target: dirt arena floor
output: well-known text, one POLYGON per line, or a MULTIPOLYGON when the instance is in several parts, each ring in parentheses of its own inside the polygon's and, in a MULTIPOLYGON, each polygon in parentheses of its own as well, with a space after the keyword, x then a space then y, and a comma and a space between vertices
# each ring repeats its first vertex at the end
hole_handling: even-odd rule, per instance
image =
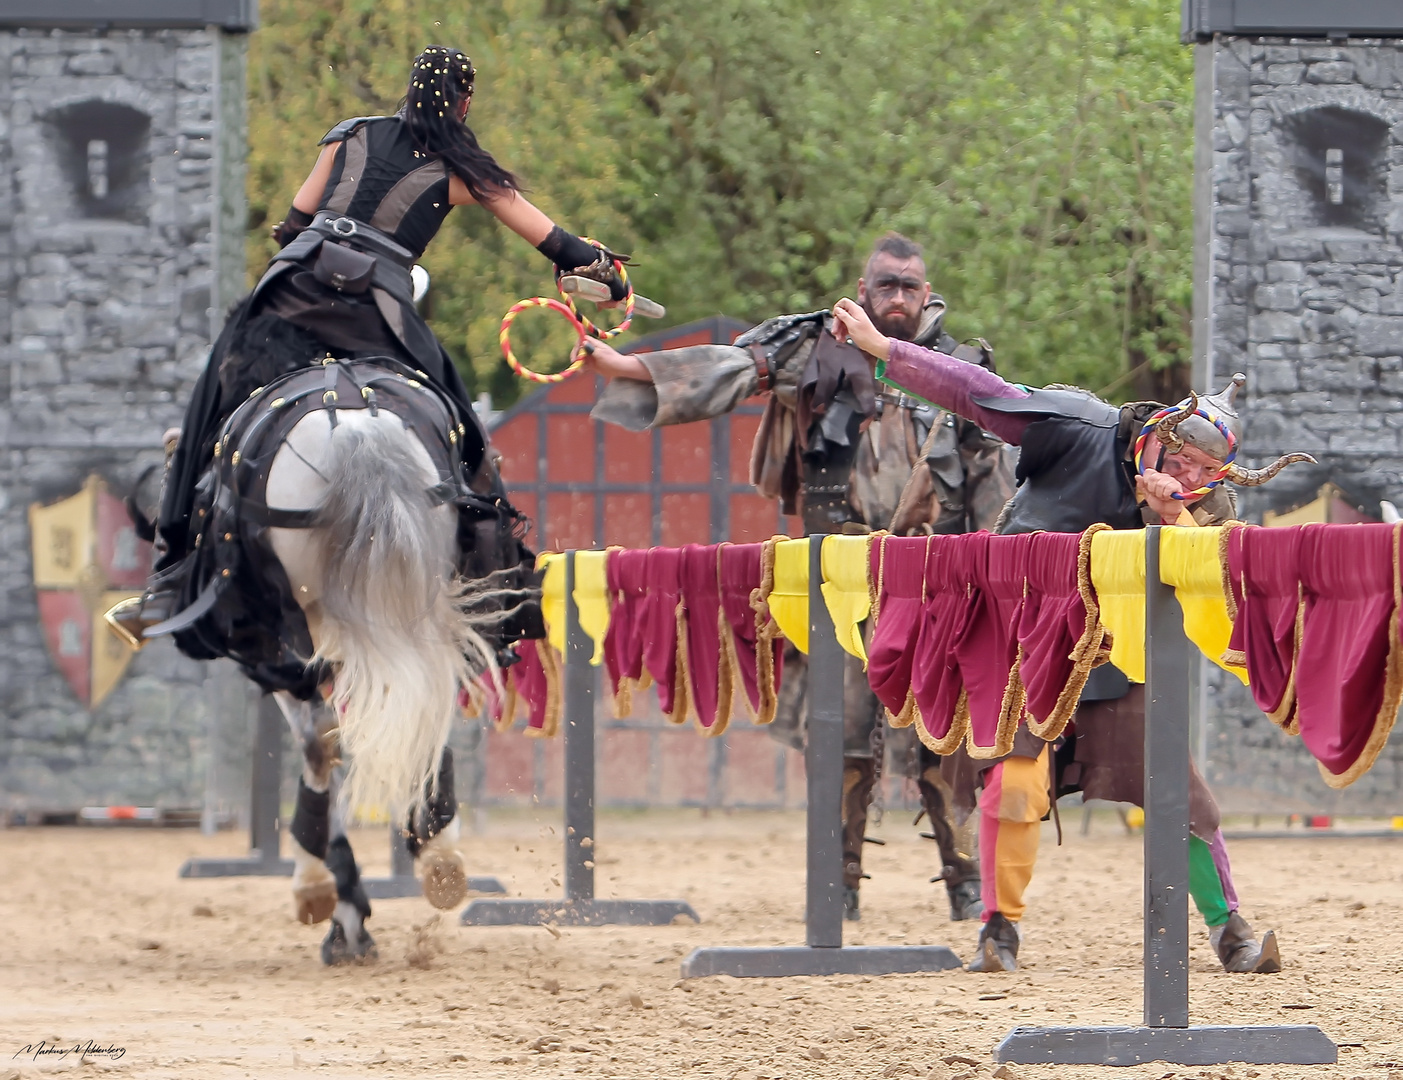
MULTIPOLYGON (((696 945, 803 943, 803 820, 798 814, 601 814, 598 843, 599 896, 686 898, 703 921, 652 929, 464 928, 417 898, 378 902, 372 922, 381 957, 373 964, 325 970, 316 955, 323 930, 294 923, 285 879, 178 881, 175 869, 190 855, 241 854, 241 835, 47 828, 0 831, 0 1080, 63 1073, 199 1080, 241 1077, 716 1077, 733 1080, 821 1077, 1044 1078, 1403 1078, 1403 846, 1387 840, 1239 842, 1232 851, 1245 914, 1256 927, 1277 927, 1287 969, 1278 976, 1221 975, 1197 927, 1191 961, 1192 1022, 1317 1023, 1342 1046, 1339 1066, 1300 1068, 1259 1066, 1095 1068, 992 1066, 992 1046, 1014 1024, 1137 1023, 1141 1006, 1141 846, 1108 813, 1083 837, 1078 810, 1059 849, 1048 826, 1025 927, 1024 968, 1015 974, 680 981, 679 962, 696 945), (33 1058, 41 1042, 123 1047, 123 1057, 33 1058)), ((929 844, 894 813, 875 832, 889 844, 871 848, 862 922, 848 925, 850 943, 947 943, 968 958, 976 928, 948 922, 929 844)), ((559 895, 559 818, 543 813, 493 813, 467 844, 474 872, 499 874, 514 896, 559 895)), ((352 837, 367 871, 387 871, 385 832, 377 828, 352 837)))

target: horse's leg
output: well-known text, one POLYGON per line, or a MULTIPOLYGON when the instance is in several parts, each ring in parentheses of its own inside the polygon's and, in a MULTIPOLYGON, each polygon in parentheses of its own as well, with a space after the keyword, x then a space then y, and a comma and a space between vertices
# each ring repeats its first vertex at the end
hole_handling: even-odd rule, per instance
POLYGON ((330 918, 337 903, 336 881, 325 863, 331 831, 330 789, 333 769, 336 762, 334 722, 324 713, 320 726, 313 718, 312 705, 279 691, 275 696, 293 731, 294 739, 303 747, 304 763, 298 786, 296 805, 290 828, 294 866, 292 885, 295 914, 299 921, 311 925, 330 918))
POLYGON ((349 841, 338 820, 335 833, 328 846, 326 865, 335 878, 337 899, 332 916, 332 925, 321 945, 321 957, 325 965, 336 965, 354 960, 375 959, 378 954, 374 940, 364 924, 371 914, 371 905, 365 892, 349 841))
POLYGON ((468 891, 465 861, 457 847, 461 831, 455 790, 452 749, 446 746, 442 753, 435 790, 426 791, 424 800, 411 810, 406 833, 407 847, 420 863, 424 895, 435 908, 451 910, 464 900, 468 891))

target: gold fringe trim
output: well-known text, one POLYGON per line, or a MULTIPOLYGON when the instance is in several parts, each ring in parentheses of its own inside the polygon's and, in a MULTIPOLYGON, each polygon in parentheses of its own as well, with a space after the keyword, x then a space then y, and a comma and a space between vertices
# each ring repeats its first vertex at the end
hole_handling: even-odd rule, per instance
POLYGON ((885 542, 891 534, 883 530, 869 535, 865 558, 865 567, 867 572, 871 629, 875 632, 880 612, 882 591, 884 583, 885 542), (871 546, 874 540, 878 543, 878 570, 875 580, 871 572, 871 546))
POLYGON ((1091 576, 1091 559, 1092 539, 1096 533, 1109 530, 1108 525, 1098 523, 1091 526, 1081 534, 1078 545, 1077 585, 1086 613, 1082 633, 1068 657, 1073 661, 1073 670, 1050 715, 1043 722, 1027 716, 1027 727, 1032 734, 1051 742, 1060 736, 1075 713, 1090 670, 1110 660, 1110 635, 1101 624, 1099 601, 1091 576))
POLYGON ((732 673, 732 701, 738 698, 747 718, 753 723, 757 722, 757 712, 744 689, 743 681, 738 678, 741 668, 740 656, 733 630, 725 618, 724 607, 719 613, 721 644, 725 659, 732 673))
POLYGON ((885 715, 888 722, 893 728, 902 728, 911 726, 919 712, 914 696, 914 690, 908 687, 908 692, 900 713, 894 714, 888 709, 884 709, 885 715))
POLYGON ((509 676, 505 681, 505 685, 502 695, 498 698, 501 710, 498 716, 492 721, 494 730, 501 733, 507 732, 514 725, 518 704, 518 695, 513 681, 509 676))
POLYGON ((1241 650, 1231 649, 1225 650, 1220 658, 1222 662, 1227 665, 1243 668, 1247 667, 1247 658, 1245 652, 1241 650))
POLYGON ((775 544, 780 537, 773 537, 761 544, 761 580, 759 586, 751 592, 750 605, 755 614, 757 688, 759 699, 759 707, 755 720, 757 724, 768 724, 773 721, 777 710, 774 641, 779 635, 778 627, 770 615, 767 601, 774 588, 775 560, 775 544))
POLYGON ((529 727, 524 730, 529 737, 546 738, 555 737, 559 731, 562 707, 562 679, 560 658, 547 639, 536 639, 534 643, 543 668, 547 690, 547 696, 542 727, 538 729, 529 727))
MULTIPOLYGON (((718 664, 717 681, 717 703, 715 719, 711 727, 702 729, 707 738, 720 736, 726 729, 729 723, 733 706, 734 687, 733 646, 730 640, 730 628, 725 616, 724 609, 718 602, 717 617, 718 664)), ((698 725, 701 718, 698 713, 698 725)))
POLYGON ((1395 722, 1397 713, 1403 698, 1403 648, 1400 644, 1398 620, 1403 601, 1403 580, 1400 576, 1400 539, 1403 535, 1403 522, 1395 524, 1392 537, 1393 606, 1388 619, 1389 649, 1387 658, 1383 699, 1368 739, 1359 757, 1343 773, 1333 774, 1318 762, 1319 769, 1325 784, 1334 789, 1341 789, 1348 786, 1371 769, 1387 741, 1395 722))
POLYGON ((675 671, 673 683, 673 710, 664 714, 665 719, 672 724, 685 724, 691 709, 689 695, 690 667, 688 663, 686 641, 685 606, 680 597, 674 611, 675 632, 677 636, 675 646, 675 671))
POLYGON ((1219 538, 1218 548, 1221 582, 1230 621, 1235 624, 1238 616, 1238 609, 1233 590, 1229 557, 1229 547, 1231 534, 1235 529, 1243 527, 1243 523, 1239 521, 1230 521, 1223 524, 1219 538))
POLYGON ((962 688, 956 704, 950 729, 944 738, 935 738, 929 730, 918 706, 912 701, 916 733, 923 744, 934 753, 941 756, 947 756, 954 753, 969 732, 970 722, 966 692, 962 688))

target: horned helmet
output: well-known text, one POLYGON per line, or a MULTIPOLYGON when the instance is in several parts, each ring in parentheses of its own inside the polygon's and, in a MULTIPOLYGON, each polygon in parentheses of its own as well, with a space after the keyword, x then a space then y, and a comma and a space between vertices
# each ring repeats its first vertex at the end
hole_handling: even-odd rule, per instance
POLYGON ((1242 423, 1235 406, 1236 394, 1246 381, 1244 374, 1236 373, 1221 393, 1201 398, 1191 391, 1187 399, 1153 414, 1145 424, 1136 443, 1136 461, 1140 472, 1144 471, 1143 448, 1147 435, 1154 434, 1168 453, 1178 453, 1188 444, 1224 463, 1218 477, 1197 492, 1186 495, 1203 494, 1217 486, 1225 479, 1240 486, 1259 486, 1273 478, 1287 466, 1294 463, 1317 463, 1311 455, 1297 452, 1283 455, 1266 467, 1259 469, 1244 469, 1234 462, 1242 437, 1242 423))

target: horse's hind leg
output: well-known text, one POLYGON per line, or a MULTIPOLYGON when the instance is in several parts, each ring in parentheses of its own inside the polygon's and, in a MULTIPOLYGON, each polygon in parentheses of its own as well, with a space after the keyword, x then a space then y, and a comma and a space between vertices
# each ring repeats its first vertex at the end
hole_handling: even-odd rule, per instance
POLYGON ((461 829, 458 815, 451 748, 444 747, 435 790, 426 791, 424 800, 411 811, 406 835, 407 847, 420 863, 424 895, 434 907, 444 910, 453 909, 465 899, 468 891, 465 861, 457 848, 461 829))
POLYGON ((292 884, 295 915, 298 921, 311 925, 331 918, 337 902, 336 880, 325 863, 331 832, 331 781, 336 760, 333 722, 324 715, 320 726, 314 721, 312 706, 279 691, 275 696, 294 733, 294 738, 303 748, 304 760, 290 832, 293 838, 292 853, 294 864, 292 884))

